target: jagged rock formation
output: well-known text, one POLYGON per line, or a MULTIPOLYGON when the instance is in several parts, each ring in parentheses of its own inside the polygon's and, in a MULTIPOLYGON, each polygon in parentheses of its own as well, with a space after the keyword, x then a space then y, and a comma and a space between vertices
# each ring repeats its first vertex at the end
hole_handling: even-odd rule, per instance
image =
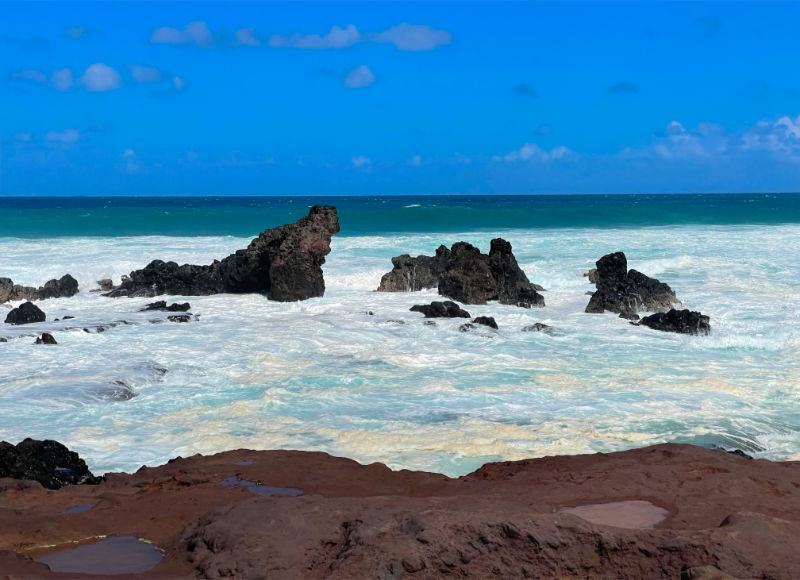
POLYGON ((8 278, 0 278, 0 303, 9 301, 24 300, 31 301, 48 299, 48 298, 71 297, 79 292, 78 283, 71 275, 67 274, 57 280, 53 278, 38 288, 28 287, 14 284, 12 280, 8 278))
POLYGON ((313 206, 308 215, 293 223, 266 230, 250 242, 248 247, 210 265, 179 265, 174 262, 153 261, 143 269, 134 271, 117 287, 104 296, 150 297, 165 294, 192 296, 222 293, 265 293, 269 299, 279 301, 294 301, 323 296, 325 288, 322 267, 330 250, 331 237, 340 231, 336 209, 331 206, 313 206))
POLYGON ((496 300, 503 304, 510 304, 528 308, 544 306, 544 297, 536 291, 542 288, 531 283, 518 265, 509 242, 500 238, 492 239, 489 255, 484 254, 477 248, 465 242, 457 242, 449 250, 444 246, 438 247, 435 257, 421 256, 415 258, 405 255, 392 258, 394 269, 383 276, 378 291, 406 291, 437 287, 439 294, 466 304, 484 304, 488 301, 496 300))
POLYGON ((441 302, 435 301, 428 305, 414 305, 409 310, 423 313, 426 318, 468 318, 471 316, 468 312, 452 301, 447 301, 441 302))
POLYGON ((707 335, 711 333, 710 318, 696 311, 672 309, 665 313, 661 312, 642 318, 638 324, 646 326, 653 329, 662 331, 696 335, 707 335))
POLYGON ((54 338, 52 334, 48 333, 44 333, 39 337, 37 337, 34 344, 56 345, 57 343, 56 339, 54 338))
POLYGON ((43 311, 31 302, 26 302, 18 307, 11 310, 8 314, 4 322, 8 324, 18 325, 42 322, 46 321, 46 316, 43 311))
POLYGON ((666 284, 632 269, 628 272, 626 256, 622 251, 602 256, 596 263, 596 280, 597 290, 591 297, 584 312, 591 313, 600 313, 607 311, 618 313, 621 317, 633 319, 638 311, 655 312, 665 311, 680 303, 672 289, 666 284))
POLYGON ((0 441, 0 478, 24 479, 37 481, 47 488, 55 490, 67 485, 76 484, 95 484, 100 482, 101 478, 93 476, 84 462, 76 452, 71 451, 61 443, 51 440, 37 440, 26 438, 15 446, 5 441, 0 441))

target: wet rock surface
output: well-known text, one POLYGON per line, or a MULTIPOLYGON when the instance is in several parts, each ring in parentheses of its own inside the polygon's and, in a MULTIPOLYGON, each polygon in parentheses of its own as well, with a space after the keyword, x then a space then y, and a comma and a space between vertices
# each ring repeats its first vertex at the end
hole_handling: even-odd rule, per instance
POLYGON ((546 324, 538 322, 531 325, 527 325, 521 329, 524 332, 550 332, 552 329, 552 327, 546 324))
POLYGON ((680 303, 672 289, 666 284, 632 269, 628 271, 626 256, 622 251, 602 256, 596 263, 596 282, 597 290, 591 297, 584 312, 591 313, 614 312, 625 318, 633 318, 636 313, 641 311, 652 312, 665 311, 680 303))
POLYGON ((154 260, 143 269, 134 271, 117 287, 104 296, 118 297, 156 296, 164 294, 192 296, 222 293, 263 293, 273 301, 295 301, 322 296, 325 289, 322 267, 329 252, 331 237, 340 231, 336 208, 329 206, 313 206, 308 215, 293 223, 266 230, 250 242, 248 247, 210 265, 192 265, 154 260))
POLYGON ((682 310, 672 309, 665 313, 658 313, 642 318, 637 324, 646 326, 655 330, 695 335, 707 335, 711 334, 710 317, 697 312, 686 309, 682 310))
POLYGON ((0 569, 12 578, 61 577, 30 558, 43 558, 43 546, 60 546, 80 538, 130 534, 133 529, 164 554, 152 569, 129 577, 154 578, 194 577, 363 578, 419 577, 584 578, 794 578, 800 566, 797 538, 800 530, 800 462, 774 463, 686 445, 666 444, 617 453, 545 458, 487 464, 458 480, 426 472, 392 471, 382 464, 361 465, 351 460, 312 452, 239 450, 206 457, 196 456, 128 474, 110 474, 99 486, 75 486, 55 492, 14 480, 0 480, 0 569), (303 490, 303 495, 259 495, 247 488, 259 485, 275 489, 303 490), (65 509, 90 503, 95 506, 85 513, 63 514, 65 509))
POLYGON ((168 305, 166 301, 158 301, 146 305, 140 309, 140 312, 149 311, 157 311, 180 312, 188 312, 190 309, 190 303, 174 303, 168 305))
POLYGON ((42 335, 35 340, 35 344, 56 345, 57 343, 56 339, 54 338, 52 334, 47 333, 43 333, 42 335))
POLYGON ((78 484, 97 484, 101 479, 93 476, 86 464, 79 456, 60 443, 50 440, 36 440, 28 438, 15 445, 0 440, 0 478, 11 478, 37 481, 48 489, 58 489, 64 486, 78 484))
POLYGON ((469 318, 471 315, 454 302, 450 301, 439 302, 435 301, 428 305, 414 305, 408 310, 422 313, 427 318, 469 318))
POLYGON ((0 303, 19 300, 33 301, 51 298, 70 297, 78 293, 78 283, 71 275, 67 274, 58 279, 51 279, 42 286, 38 288, 28 287, 14 284, 12 280, 8 278, 0 278, 0 303))
POLYGON ((11 310, 6 317, 5 322, 8 324, 19 325, 43 322, 46 320, 46 314, 37 306, 30 302, 25 302, 18 307, 11 310))
POLYGON ((444 246, 438 247, 435 257, 402 255, 392 259, 394 269, 383 276, 378 291, 409 291, 437 287, 439 294, 466 304, 485 304, 488 300, 527 308, 544 306, 544 297, 536 291, 542 287, 531 283, 518 265, 510 243, 500 237, 491 241, 489 254, 484 254, 477 248, 465 242, 456 242, 449 250, 444 246))

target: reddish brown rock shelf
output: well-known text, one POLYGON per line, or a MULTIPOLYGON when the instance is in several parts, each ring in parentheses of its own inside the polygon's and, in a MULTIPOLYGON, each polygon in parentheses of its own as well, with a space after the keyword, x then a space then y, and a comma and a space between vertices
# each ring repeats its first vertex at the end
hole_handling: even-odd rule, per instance
MULTIPOLYGON (((107 536, 130 536, 147 540, 164 552, 160 563, 145 573, 113 576, 117 578, 230 577, 249 578, 437 578, 441 577, 624 578, 796 578, 800 572, 800 462, 774 463, 686 445, 666 444, 618 453, 547 458, 488 464, 464 478, 454 479, 431 473, 391 470, 380 464, 364 466, 350 460, 312 452, 236 450, 207 457, 197 456, 131 474, 110 474, 100 486, 71 486, 52 492, 33 482, 0 479, 0 578, 87 578, 91 576, 52 572, 32 559, 82 540, 107 536), (645 510, 616 521, 647 521, 649 503, 670 512, 653 529, 626 529, 589 522, 560 508, 629 501, 610 508, 645 510), (288 487, 293 495, 263 495, 280 491, 288 487)), ((601 516, 607 510, 587 510, 601 516)))

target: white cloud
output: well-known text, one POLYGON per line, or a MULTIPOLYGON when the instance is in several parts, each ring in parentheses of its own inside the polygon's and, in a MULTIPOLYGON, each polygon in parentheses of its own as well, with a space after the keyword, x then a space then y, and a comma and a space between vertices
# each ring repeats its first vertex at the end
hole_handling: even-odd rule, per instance
POLYGON ((543 161, 543 162, 562 159, 573 154, 571 150, 564 146, 559 146, 548 151, 541 149, 538 145, 530 143, 526 143, 518 150, 512 151, 501 157, 497 156, 493 158, 495 161, 502 160, 510 163, 532 161, 543 161))
POLYGON ((214 36, 208 28, 205 22, 199 21, 193 21, 188 23, 183 30, 165 26, 157 28, 151 33, 150 43, 171 44, 190 44, 202 47, 211 47, 215 45, 214 36))
POLYGON ((79 131, 74 129, 67 129, 61 132, 49 131, 45 136, 45 141, 56 143, 70 144, 78 141, 81 136, 79 131))
POLYGON ((102 63, 96 63, 89 66, 79 81, 89 90, 95 92, 103 92, 115 89, 120 87, 120 75, 116 70, 102 63))
POLYGON ((188 86, 188 82, 184 78, 177 76, 172 76, 172 84, 175 91, 179 91, 184 90, 188 86))
POLYGON ((422 162, 421 157, 420 155, 416 155, 412 157, 410 162, 413 166, 417 167, 421 166, 422 162))
POLYGON ((658 157, 662 159, 696 159, 707 158, 724 153, 730 149, 730 137, 722 126, 710 123, 700 123, 695 129, 687 129, 680 123, 674 120, 667 125, 662 134, 656 136, 652 144, 640 149, 627 148, 621 152, 624 157, 658 157))
POLYGON ((63 92, 69 90, 74 84, 72 71, 68 68, 61 69, 56 69, 51 73, 50 82, 55 89, 63 92))
POLYGON ((138 171, 140 166, 136 158, 136 155, 133 149, 128 148, 124 150, 122 157, 125 162, 125 167, 127 172, 132 173, 138 171))
POLYGON ((305 34, 296 33, 288 37, 280 34, 274 34, 269 37, 269 45, 273 47, 288 47, 308 49, 341 49, 355 44, 361 40, 362 36, 355 26, 351 24, 344 28, 337 26, 333 26, 328 33, 322 36, 315 34, 305 34))
POLYGON ((235 31, 236 46, 260 46, 261 43, 254 29, 252 28, 240 28, 235 31))
POLYGON ((452 38, 451 34, 445 30, 436 30, 424 25, 414 25, 406 23, 402 23, 383 32, 375 34, 372 41, 382 43, 392 43, 398 50, 417 51, 431 50, 439 46, 451 44, 452 38))
POLYGON ((359 155, 352 158, 352 163, 354 167, 361 168, 365 168, 371 166, 371 160, 363 155, 359 155))
POLYGON ((346 76, 344 80, 344 86, 347 88, 364 88, 370 86, 375 82, 376 78, 370 69, 365 65, 361 65, 350 71, 346 76))
POLYGON ((793 119, 789 116, 780 117, 777 121, 762 121, 746 131, 742 137, 742 150, 765 150, 782 154, 800 152, 800 115, 793 119))
POLYGON ((139 65, 131 65, 130 67, 132 76, 137 83, 151 83, 160 82, 163 77, 163 73, 158 68, 154 67, 139 65))

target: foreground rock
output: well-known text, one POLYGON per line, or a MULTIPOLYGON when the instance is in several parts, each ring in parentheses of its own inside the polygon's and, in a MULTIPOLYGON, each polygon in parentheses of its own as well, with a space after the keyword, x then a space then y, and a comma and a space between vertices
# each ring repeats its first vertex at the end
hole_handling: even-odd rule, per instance
POLYGON ((632 269, 628 272, 626 256, 622 251, 602 256, 596 263, 596 282, 597 290, 591 297, 584 312, 591 313, 600 313, 607 311, 617 313, 624 318, 637 318, 636 313, 641 311, 652 312, 665 311, 680 303, 672 289, 666 284, 632 269))
POLYGON ((441 302, 435 301, 428 305, 414 305, 408 310, 423 313, 426 318, 469 318, 471 315, 457 304, 451 301, 447 301, 441 302))
POLYGON ((5 441, 0 441, 0 478, 11 478, 37 481, 44 487, 55 490, 68 485, 81 484, 95 484, 102 480, 91 473, 85 463, 79 456, 60 443, 50 440, 35 440, 27 438, 15 446, 5 441))
POLYGON ((147 311, 157 311, 180 312, 188 312, 190 309, 190 303, 175 303, 168 305, 166 301, 156 301, 158 302, 151 303, 140 309, 140 312, 147 311))
POLYGON ((54 345, 58 344, 56 340, 51 333, 44 333, 39 337, 37 337, 34 344, 54 345))
POLYGON ((36 557, 44 551, 73 546, 73 540, 95 536, 137 534, 165 552, 153 569, 127 578, 221 577, 256 578, 641 578, 795 578, 800 565, 797 540, 800 530, 800 462, 774 463, 691 446, 668 444, 617 453, 546 458, 488 464, 467 476, 453 480, 435 473, 390 470, 382 464, 365 465, 321 453, 243 450, 177 460, 157 468, 142 468, 133 475, 111 474, 98 486, 74 486, 54 493, 13 479, 0 482, 0 570, 14 578, 61 578, 17 552, 36 557), (636 517, 645 506, 647 518, 636 517))
POLYGON ((709 335, 711 332, 710 321, 709 317, 698 312, 686 309, 682 310, 672 309, 665 313, 658 313, 642 318, 638 324, 643 325, 656 330, 695 335, 709 335))
POLYGON ((19 325, 42 322, 46 321, 46 316, 43 311, 31 302, 26 302, 18 307, 11 310, 4 321, 8 324, 19 325))
POLYGON ((42 286, 38 288, 29 287, 13 284, 12 280, 8 278, 0 278, 0 303, 9 301, 24 300, 31 301, 42 300, 50 298, 71 297, 79 292, 78 283, 71 275, 67 274, 59 279, 51 279, 42 286))
POLYGON ((264 231, 244 249, 210 265, 179 265, 174 262, 153 261, 143 269, 134 271, 117 288, 104 295, 112 297, 158 296, 164 294, 192 296, 222 293, 263 293, 273 301, 295 301, 322 296, 325 289, 322 267, 330 250, 331 237, 340 230, 336 209, 331 206, 313 206, 308 215, 295 222, 264 231))
POLYGON ((484 304, 488 301, 496 300, 503 304, 510 304, 528 308, 544 306, 544 297, 536 291, 542 288, 531 283, 516 262, 510 243, 500 238, 492 239, 489 254, 484 254, 477 248, 465 242, 457 242, 449 250, 444 246, 438 247, 435 257, 402 255, 392 259, 394 269, 383 276, 378 291, 409 291, 437 287, 439 294, 466 304, 484 304))

